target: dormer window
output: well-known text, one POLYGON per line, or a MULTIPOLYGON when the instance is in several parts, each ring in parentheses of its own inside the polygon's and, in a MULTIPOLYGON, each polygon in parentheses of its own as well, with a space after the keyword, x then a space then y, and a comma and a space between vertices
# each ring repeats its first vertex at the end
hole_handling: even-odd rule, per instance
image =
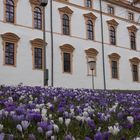
POLYGON ((108 8, 108 13, 112 15, 114 15, 114 7, 113 7, 109 5, 108 8))
POLYGON ((128 19, 132 21, 134 21, 134 13, 128 12, 128 19))
POLYGON ((85 6, 89 8, 92 8, 92 0, 86 0, 85 6))

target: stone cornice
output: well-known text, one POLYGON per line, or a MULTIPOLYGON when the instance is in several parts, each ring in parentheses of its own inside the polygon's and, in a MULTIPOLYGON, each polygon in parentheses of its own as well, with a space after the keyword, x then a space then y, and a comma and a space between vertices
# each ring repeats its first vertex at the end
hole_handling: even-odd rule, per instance
POLYGON ((114 26, 118 26, 119 23, 114 19, 110 20, 107 20, 107 23, 110 25, 114 26))
POLYGON ((118 59, 120 59, 120 55, 116 53, 111 53, 113 54, 108 55, 110 59, 120 60, 118 59))
POLYGON ((84 14, 83 15, 84 17, 89 19, 96 20, 97 17, 91 12, 90 13, 84 14))
POLYGON ((96 57, 98 53, 98 51, 97 50, 93 48, 89 48, 88 50, 85 50, 86 55, 89 57, 96 57))
POLYGON ((61 51, 72 52, 73 52, 75 48, 71 45, 69 44, 65 44, 61 46, 60 47, 61 51))
MULTIPOLYGON (((30 41, 32 45, 32 46, 43 47, 44 45, 44 41, 41 39, 37 38, 35 39, 30 41)), ((47 45, 46 41, 45 44, 46 45, 47 45)))
POLYGON ((140 59, 136 57, 133 58, 128 60, 132 63, 139 64, 140 63, 140 59))
POLYGON ((1 36, 4 41, 17 42, 18 42, 20 38, 15 34, 10 32, 6 33, 1 35, 1 36))
POLYGON ((127 28, 129 32, 137 32, 138 28, 134 25, 130 25, 132 26, 128 26, 127 28))
POLYGON ((41 6, 40 5, 40 0, 29 0, 30 4, 35 5, 41 6))
POLYGON ((64 6, 66 7, 58 8, 58 9, 60 12, 68 14, 72 14, 73 12, 68 6, 64 6))

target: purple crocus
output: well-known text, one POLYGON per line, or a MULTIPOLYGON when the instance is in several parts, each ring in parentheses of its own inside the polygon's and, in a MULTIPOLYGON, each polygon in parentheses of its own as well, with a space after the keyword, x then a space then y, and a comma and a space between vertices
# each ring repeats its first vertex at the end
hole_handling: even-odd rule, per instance
POLYGON ((95 134, 94 139, 95 140, 103 140, 103 137, 101 132, 99 131, 95 134))

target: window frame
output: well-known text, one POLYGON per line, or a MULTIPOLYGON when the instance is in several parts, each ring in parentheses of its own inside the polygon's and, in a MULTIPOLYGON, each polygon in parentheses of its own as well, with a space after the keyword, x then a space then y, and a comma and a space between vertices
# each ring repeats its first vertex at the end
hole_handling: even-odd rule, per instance
POLYGON ((93 0, 85 0, 85 7, 88 8, 93 8, 93 0), (90 4, 89 5, 89 3, 90 3, 90 4))
POLYGON ((114 6, 111 5, 107 5, 107 13, 111 15, 115 15, 115 10, 114 6))
POLYGON ((136 34, 134 32, 130 32, 130 45, 132 50, 136 50, 136 34))
POLYGON ((128 20, 133 21, 135 20, 134 15, 134 13, 129 11, 128 14, 128 20))
POLYGON ((121 56, 120 55, 116 53, 113 53, 107 56, 109 57, 110 69, 111 79, 112 79, 116 80, 114 79, 119 80, 120 78, 120 71, 119 66, 120 64, 119 63, 121 56), (117 63, 117 77, 114 77, 113 74, 112 63, 113 61, 117 63))
POLYGON ((65 44, 61 46, 60 45, 61 55, 62 69, 62 73, 67 74, 72 74, 73 72, 73 57, 74 49, 75 49, 72 45, 68 44, 65 44), (69 53, 70 55, 70 72, 65 72, 64 69, 64 53, 69 53))
POLYGON ((4 0, 4 22, 11 23, 11 24, 15 24, 16 22, 16 16, 17 4, 18 0, 11 0, 13 3, 13 20, 11 21, 7 20, 7 0, 4 0))
POLYGON ((92 40, 94 40, 94 26, 92 20, 88 19, 87 22, 87 26, 86 24, 87 28, 86 26, 87 32, 87 39, 92 40))
POLYGON ((129 58, 131 70, 132 76, 132 81, 134 82, 138 82, 139 83, 140 82, 139 71, 140 59, 136 57, 134 57, 130 59, 129 58), (137 75, 138 77, 137 76, 138 80, 137 81, 135 80, 134 79, 133 66, 136 65, 137 67, 137 75))
POLYGON ((116 28, 114 26, 110 26, 109 28, 109 32, 110 44, 112 45, 116 45, 116 28))
POLYGON ((18 42, 20 39, 16 34, 9 32, 7 33, 5 33, 0 36, 2 36, 3 44, 3 65, 5 66, 9 66, 16 67, 17 63, 17 54, 18 42), (14 48, 14 61, 13 59, 14 63, 12 64, 6 64, 5 56, 6 54, 5 55, 6 49, 6 43, 12 43, 14 48))
POLYGON ((43 28, 43 18, 42 9, 38 6, 34 6, 33 15, 33 23, 34 27, 33 25, 34 29, 42 30, 43 28), (40 11, 41 12, 35 11, 35 9, 39 9, 40 11), (38 25, 40 21, 41 23, 39 28, 39 25, 38 25), (35 16, 35 14, 39 15, 36 17, 35 16), (35 26, 35 22, 37 25, 37 26, 35 26), (40 18, 38 17, 40 15, 40 18))
POLYGON ((62 17, 62 31, 63 35, 70 35, 70 20, 68 15, 67 14, 63 14, 62 17), (64 18, 64 16, 66 17, 68 18, 64 18), (66 25, 66 23, 67 23, 67 24, 66 25))
POLYGON ((139 75, 138 68, 138 64, 132 64, 132 73, 133 81, 135 82, 139 82, 139 75), (134 69, 134 66, 136 66, 136 69, 134 69), (135 77, 136 76, 138 77, 135 77))

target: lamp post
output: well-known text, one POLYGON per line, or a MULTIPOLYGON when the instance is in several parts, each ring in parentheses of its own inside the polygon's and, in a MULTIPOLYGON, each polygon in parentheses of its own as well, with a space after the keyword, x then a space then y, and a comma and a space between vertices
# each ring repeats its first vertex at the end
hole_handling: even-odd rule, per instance
POLYGON ((44 61, 43 59, 44 63, 43 66, 44 64, 43 71, 43 82, 44 86, 47 85, 47 77, 46 64, 46 39, 45 26, 45 7, 47 6, 48 2, 48 0, 40 0, 40 4, 43 8, 43 44, 44 52, 43 57, 44 55, 44 61))
POLYGON ((93 70, 95 70, 96 65, 96 61, 92 61, 94 60, 88 62, 90 70, 92 71, 92 87, 94 90, 94 79, 93 70))

